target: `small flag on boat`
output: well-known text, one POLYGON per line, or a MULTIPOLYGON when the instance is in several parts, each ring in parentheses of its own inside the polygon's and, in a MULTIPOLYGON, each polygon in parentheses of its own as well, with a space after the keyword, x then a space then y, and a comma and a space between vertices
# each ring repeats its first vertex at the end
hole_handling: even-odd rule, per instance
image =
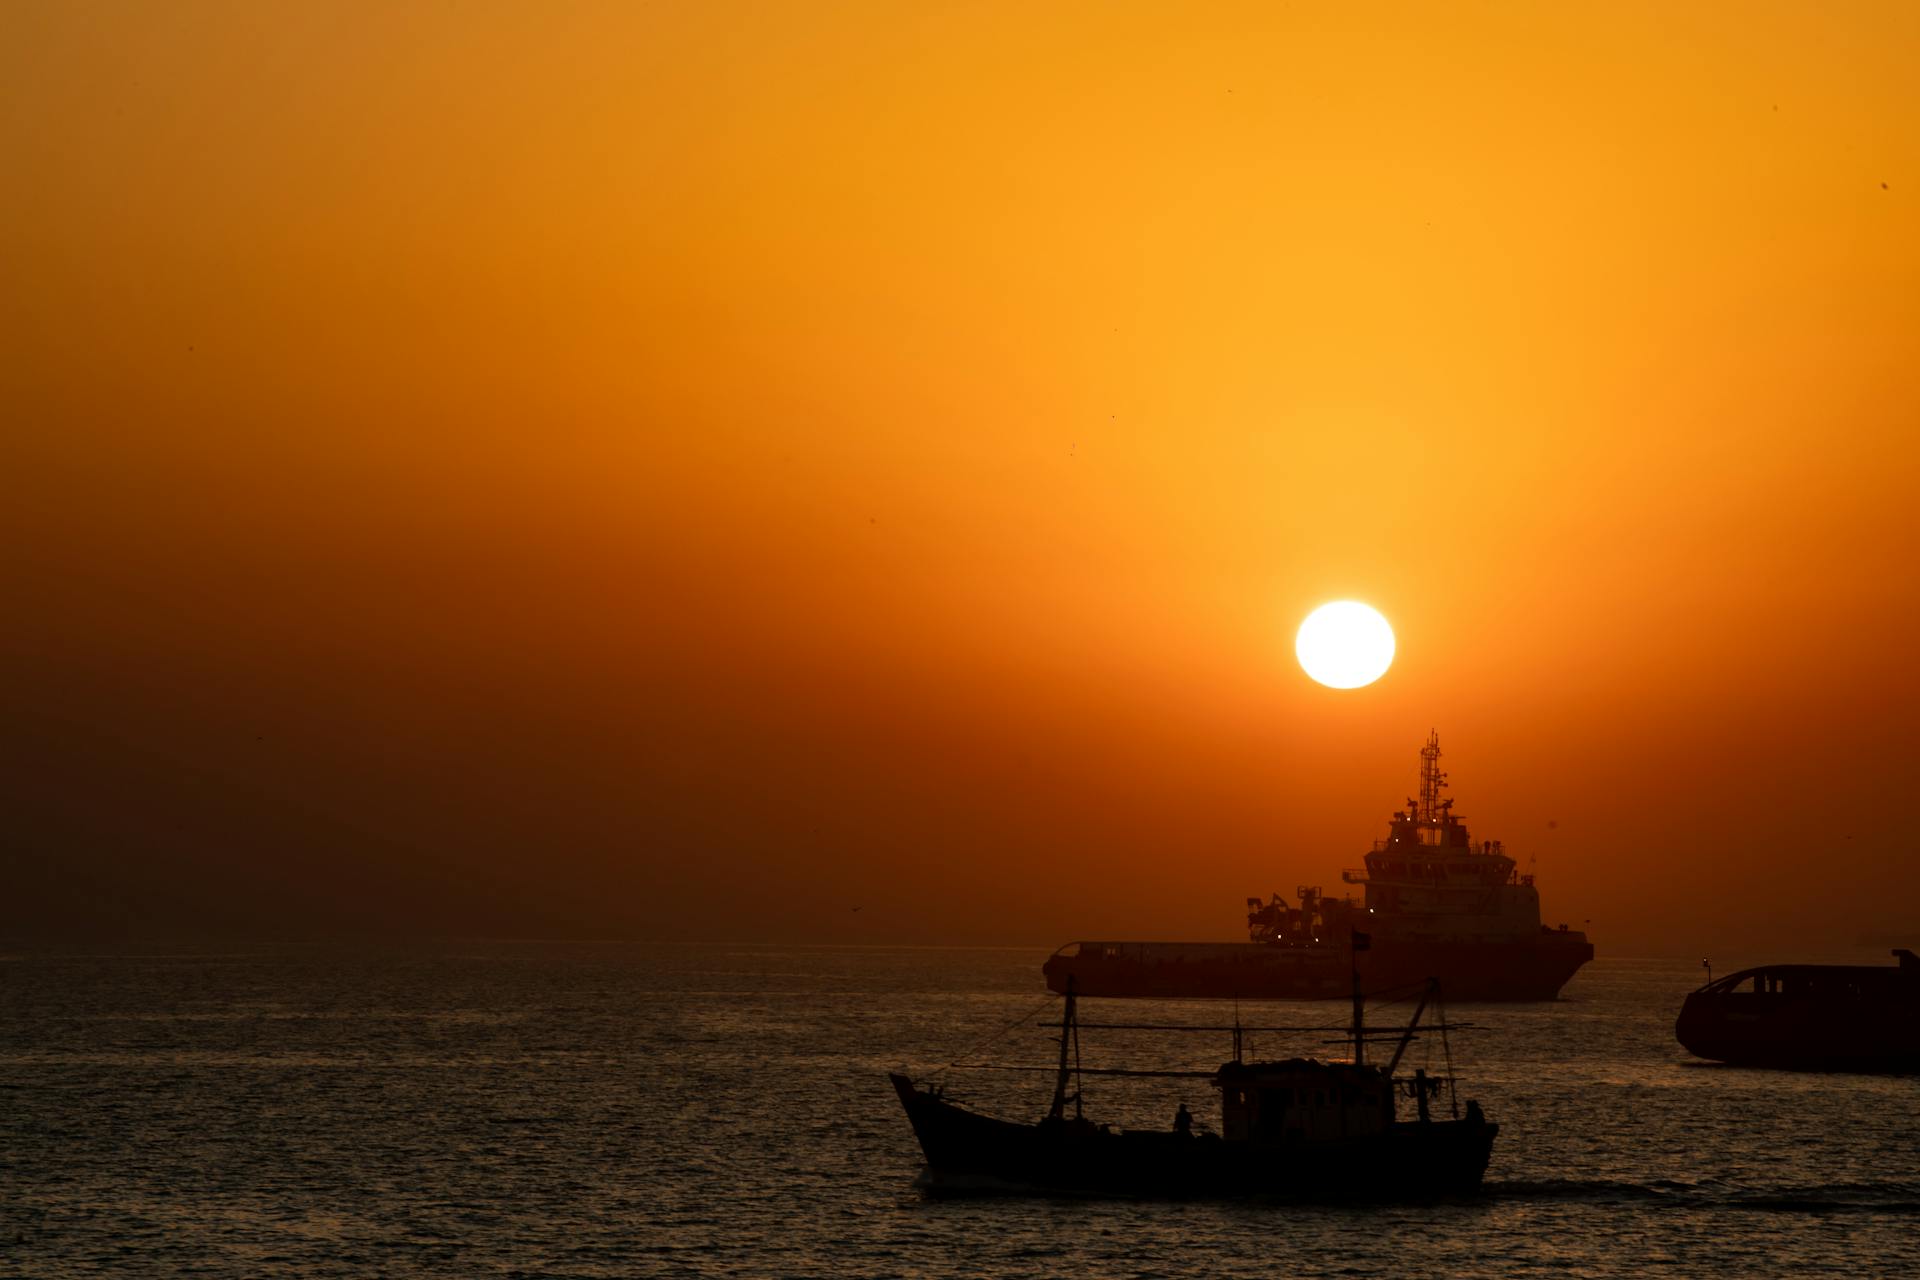
POLYGON ((1357 952, 1370 949, 1370 934, 1355 931, 1352 935, 1352 949, 1357 952))

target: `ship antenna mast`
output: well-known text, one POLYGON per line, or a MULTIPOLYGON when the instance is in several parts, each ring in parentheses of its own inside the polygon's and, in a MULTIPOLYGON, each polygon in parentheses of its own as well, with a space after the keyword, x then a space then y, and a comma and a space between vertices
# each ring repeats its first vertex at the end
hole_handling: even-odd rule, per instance
POLYGON ((1437 730, 1432 730, 1426 744, 1421 751, 1421 780, 1419 806, 1416 819, 1423 824, 1436 823, 1440 820, 1443 804, 1440 798, 1440 792, 1446 784, 1446 774, 1437 767, 1440 751, 1437 730))

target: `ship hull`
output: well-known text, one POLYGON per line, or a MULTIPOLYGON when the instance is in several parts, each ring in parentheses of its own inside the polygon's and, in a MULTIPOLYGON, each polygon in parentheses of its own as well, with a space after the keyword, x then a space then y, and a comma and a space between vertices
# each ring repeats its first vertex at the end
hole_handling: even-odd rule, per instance
POLYGON ((1481 1183, 1499 1125, 1478 1119, 1395 1124, 1382 1133, 1344 1140, 1285 1145, 1230 1142, 1213 1135, 1190 1136, 1167 1131, 1116 1131, 1074 1120, 1022 1125, 978 1115, 915 1087, 905 1076, 893 1075, 892 1080, 927 1160, 929 1190, 951 1194, 1001 1192, 1168 1198, 1266 1197, 1286 1200, 1407 1201, 1471 1194, 1481 1183))
MULTIPOLYGON (((1070 980, 1079 995, 1130 998, 1342 999, 1351 993, 1353 954, 1343 947, 1291 947, 1267 944, 1078 943, 1078 954, 1057 953, 1042 967, 1050 990, 1065 993, 1070 980)), ((1525 1002, 1553 1000, 1578 969, 1593 957, 1593 948, 1583 935, 1545 931, 1535 940, 1496 942, 1407 941, 1376 937, 1369 949, 1357 953, 1362 987, 1373 993, 1438 978, 1445 998, 1455 1001, 1525 1002)))

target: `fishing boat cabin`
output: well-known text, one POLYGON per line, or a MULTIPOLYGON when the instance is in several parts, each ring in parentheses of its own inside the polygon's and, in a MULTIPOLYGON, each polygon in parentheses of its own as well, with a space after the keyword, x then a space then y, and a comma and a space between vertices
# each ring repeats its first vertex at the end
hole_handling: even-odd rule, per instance
POLYGON ((1353 1137, 1383 1135, 1394 1120, 1395 1091, 1391 1080, 1379 1069, 1307 1059, 1294 1059, 1268 1063, 1229 1062, 1220 1066, 1214 1082, 1221 1094, 1221 1136, 1227 1140, 1283 1145, 1336 1141, 1353 1137))

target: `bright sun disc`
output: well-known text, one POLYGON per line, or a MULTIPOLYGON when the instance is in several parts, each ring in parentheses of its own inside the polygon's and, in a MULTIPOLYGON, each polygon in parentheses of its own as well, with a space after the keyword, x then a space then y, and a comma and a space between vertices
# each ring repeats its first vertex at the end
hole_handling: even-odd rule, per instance
POLYGON ((1297 660, 1309 676, 1323 685, 1341 690, 1370 685, 1387 671, 1395 654, 1395 638, 1384 616, 1370 606, 1354 601, 1336 601, 1315 609, 1300 626, 1295 645, 1297 660))

